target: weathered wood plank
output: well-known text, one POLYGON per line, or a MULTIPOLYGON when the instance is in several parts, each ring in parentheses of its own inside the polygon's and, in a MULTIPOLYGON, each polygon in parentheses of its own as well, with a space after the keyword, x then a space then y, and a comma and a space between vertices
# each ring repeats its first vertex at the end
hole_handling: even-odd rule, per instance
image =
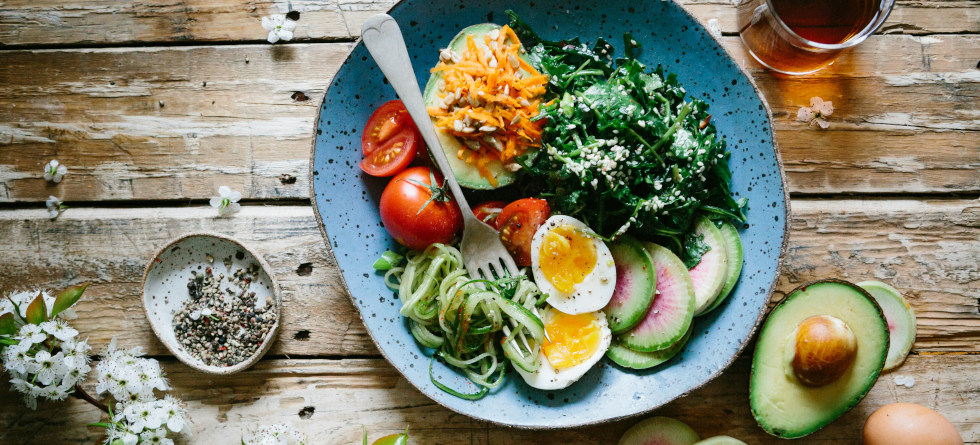
MULTIPOLYGON (((223 183, 242 191, 247 198, 307 198, 307 165, 316 107, 325 86, 342 62, 351 44, 313 44, 5 52, 0 72, 0 158, 0 201, 42 201, 52 193, 66 200, 206 199, 223 183), (52 187, 39 176, 44 163, 55 157, 72 169, 63 184, 52 187)), ((843 58, 832 69, 814 76, 785 78, 765 72, 751 61, 735 36, 723 38, 726 48, 756 76, 775 114, 778 139, 793 193, 831 193, 974 192, 980 190, 980 139, 976 105, 980 99, 980 75, 974 66, 980 57, 980 36, 877 36, 843 58), (835 102, 837 109, 830 130, 809 129, 795 119, 796 110, 816 95, 835 102)))
MULTIPOLYGON (((80 316, 73 324, 97 345, 105 345, 112 337, 144 347, 150 354, 167 354, 146 323, 139 299, 143 269, 157 249, 183 233, 198 231, 229 233, 242 240, 267 260, 285 292, 281 334, 270 353, 274 355, 332 356, 378 354, 343 289, 335 262, 323 243, 309 207, 291 206, 246 206, 242 212, 230 218, 215 218, 211 207, 148 209, 70 209, 55 221, 48 221, 44 210, 0 211, 0 250, 1 290, 38 286, 56 289, 88 280, 94 283, 77 309, 80 316)), ((804 282, 832 276, 851 280, 882 279, 904 291, 919 318, 917 351, 980 351, 980 315, 977 307, 980 291, 980 201, 891 201, 857 200, 833 201, 796 200, 786 267, 775 298, 804 282)))
MULTIPOLYGON (((147 0, 136 3, 105 0, 81 2, 62 2, 55 0, 17 1, 0 4, 0 45, 106 45, 148 42, 204 42, 257 41, 265 39, 265 32, 260 25, 260 18, 268 14, 282 12, 285 2, 250 0, 246 2, 189 0, 178 2, 162 0, 147 0)), ((980 7, 975 2, 960 0, 903 0, 898 3, 880 33, 932 34, 967 33, 980 33, 980 7)), ((395 2, 391 0, 298 0, 292 2, 292 8, 301 13, 295 37, 297 41, 356 38, 365 19, 374 14, 388 10, 395 2)), ((687 0, 678 2, 703 22, 716 17, 725 33, 737 33, 735 9, 731 2, 715 0, 687 0)))
MULTIPOLYGON (((285 12, 287 2, 251 0, 245 2, 232 0, 186 0, 182 1, 150 0, 135 2, 119 2, 108 0, 77 2, 63 2, 55 0, 39 1, 15 1, 0 5, 0 45, 83 45, 87 44, 110 45, 155 42, 265 41, 267 31, 261 27, 261 17, 271 14, 285 12)), ((359 17, 358 11, 345 8, 336 0, 298 0, 292 2, 294 9, 301 12, 295 35, 295 40, 352 39, 359 35, 360 23, 352 29, 348 14, 359 17)), ((372 9, 379 11, 391 2, 380 2, 372 9)))
MULTIPOLYGON (((373 437, 402 431, 408 425, 413 443, 494 445, 539 443, 612 444, 636 419, 631 419, 600 426, 558 431, 525 431, 498 427, 469 419, 439 406, 413 388, 381 359, 357 360, 265 360, 249 371, 226 377, 205 376, 171 360, 164 365, 177 395, 185 400, 194 419, 193 434, 183 443, 230 443, 238 438, 242 429, 259 424, 290 422, 321 444, 359 444, 363 424, 373 437)), ((967 444, 980 443, 980 425, 977 421, 975 408, 980 402, 980 382, 975 378, 980 356, 974 355, 913 356, 893 374, 885 374, 859 405, 830 426, 805 439, 801 443, 861 444, 860 433, 865 418, 878 407, 899 401, 917 403, 937 409, 954 424, 967 444), (913 388, 896 387, 892 380, 894 375, 914 376, 917 382, 913 388)), ((765 434, 753 421, 747 402, 749 359, 742 358, 717 380, 656 412, 687 422, 705 438, 723 433, 753 444, 783 443, 765 434)), ((6 391, 8 383, 0 383, 0 441, 8 440, 26 445, 54 443, 73 444, 94 443, 99 435, 84 425, 98 420, 99 412, 83 402, 72 400, 59 404, 42 404, 39 411, 31 412, 21 406, 16 396, 6 391)))

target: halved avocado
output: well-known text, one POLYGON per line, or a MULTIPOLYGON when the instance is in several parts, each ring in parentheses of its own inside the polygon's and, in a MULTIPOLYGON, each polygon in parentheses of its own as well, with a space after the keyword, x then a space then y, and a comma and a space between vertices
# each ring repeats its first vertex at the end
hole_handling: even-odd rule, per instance
POLYGON ((770 434, 784 438, 796 438, 808 435, 829 424, 857 404, 875 383, 884 365, 889 345, 888 327, 880 307, 868 293, 856 285, 840 280, 822 280, 806 284, 794 290, 772 311, 761 330, 754 354, 750 382, 750 403, 753 414, 759 425, 770 434), (856 348, 848 358, 851 362, 829 381, 814 387, 813 382, 805 383, 798 377, 795 357, 798 352, 800 325, 814 318, 835 320, 844 324, 851 340, 856 340, 856 348))
MULTIPOLYGON (((493 186, 488 179, 482 176, 476 167, 458 158, 458 151, 464 148, 463 144, 455 137, 436 128, 437 135, 452 169, 460 186, 473 189, 493 189, 509 185, 514 181, 515 173, 505 168, 502 162, 494 160, 488 163, 487 168, 497 181, 497 185, 493 186)), ((458 53, 464 52, 466 48, 466 37, 472 35, 477 46, 482 48, 486 46, 483 37, 496 29, 501 29, 499 25, 491 23, 484 23, 470 26, 464 29, 453 38, 449 45, 450 49, 458 53)), ((438 94, 444 92, 443 73, 437 72, 431 75, 423 91, 423 99, 427 107, 434 107, 439 105, 440 98, 438 94)))

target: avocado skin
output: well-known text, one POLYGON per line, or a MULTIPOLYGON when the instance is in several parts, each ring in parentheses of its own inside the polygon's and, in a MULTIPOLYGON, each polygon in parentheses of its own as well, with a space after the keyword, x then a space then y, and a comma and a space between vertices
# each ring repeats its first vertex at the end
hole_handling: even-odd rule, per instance
MULTIPOLYGON (((780 308, 811 287, 833 284, 846 286, 867 300, 874 309, 874 317, 867 321, 875 325, 884 339, 884 344, 878 353, 879 357, 875 361, 870 375, 866 376, 864 386, 860 392, 843 402, 843 406, 825 418, 810 421, 808 427, 787 429, 765 423, 764 414, 754 402, 756 392, 765 390, 755 387, 760 364, 766 360, 783 360, 783 350, 769 352, 769 358, 765 357, 767 351, 760 347, 756 347, 753 357, 750 378, 750 407, 757 424, 769 434, 780 438, 791 439, 803 437, 813 433, 830 424, 858 404, 867 394, 879 378, 886 360, 889 343, 889 334, 883 311, 872 296, 865 290, 853 283, 839 279, 823 279, 809 282, 796 288, 777 304, 765 321, 757 339, 757 343, 775 323, 779 323, 780 308)), ((819 306, 809 315, 823 315, 819 306)), ((859 338, 859 350, 864 342, 859 338)))

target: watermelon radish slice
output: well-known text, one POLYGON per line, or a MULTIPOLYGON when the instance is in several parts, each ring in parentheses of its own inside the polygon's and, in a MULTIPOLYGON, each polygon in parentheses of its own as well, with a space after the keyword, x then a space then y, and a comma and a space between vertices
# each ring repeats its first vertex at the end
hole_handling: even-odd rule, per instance
POLYGON ((711 249, 703 255, 700 262, 689 271, 693 283, 696 300, 694 314, 699 315, 705 312, 720 293, 726 282, 728 270, 728 256, 725 241, 721 232, 712 221, 704 217, 699 217, 696 221, 694 233, 703 237, 703 241, 711 249))
POLYGON ((616 273, 616 285, 611 300, 603 310, 606 314, 609 327, 613 334, 619 334, 628 331, 637 325, 647 313, 652 305, 656 289, 656 272, 652 259, 641 243, 632 238, 624 236, 609 245, 610 250, 615 263, 616 273))
POLYGON ((725 284, 719 294, 703 313, 707 313, 714 310, 730 295, 739 279, 743 265, 743 250, 739 234, 735 226, 728 222, 723 222, 719 229, 724 239, 728 256, 728 267, 725 284))
POLYGON ((687 333, 677 342, 669 347, 661 351, 651 352, 641 352, 630 349, 618 342, 613 342, 607 351, 606 354, 612 361, 626 368, 636 369, 640 370, 647 369, 657 366, 669 360, 680 351, 681 351, 689 339, 693 329, 688 329, 687 333))
POLYGON ((694 444, 695 445, 747 445, 746 443, 740 440, 727 436, 721 435, 723 436, 715 436, 701 441, 694 444))
POLYGON ((876 301, 880 307, 885 317, 889 331, 889 347, 883 371, 887 371, 896 368, 902 364, 913 346, 916 336, 916 318, 909 304, 895 288, 885 283, 878 281, 865 281, 858 283, 858 286, 866 290, 876 301))
POLYGON ((625 432, 619 441, 617 445, 692 445, 699 441, 699 436, 694 430, 684 423, 672 418, 664 417, 651 417, 638 423, 625 432))
POLYGON ((695 296, 694 287, 689 274, 682 261, 667 248, 646 241, 643 246, 652 257, 657 276, 656 283, 656 295, 649 311, 640 323, 621 337, 621 342, 630 349, 643 352, 651 352, 665 349, 677 342, 691 326, 693 317, 695 296))

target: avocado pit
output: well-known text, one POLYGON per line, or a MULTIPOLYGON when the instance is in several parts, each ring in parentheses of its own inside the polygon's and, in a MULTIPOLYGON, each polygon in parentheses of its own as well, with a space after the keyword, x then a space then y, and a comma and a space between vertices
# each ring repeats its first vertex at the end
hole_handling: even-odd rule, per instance
POLYGON ((854 363, 857 353, 857 339, 848 325, 839 318, 826 315, 816 315, 803 320, 796 329, 795 342, 795 352, 791 364, 794 374, 802 384, 812 387, 824 386, 838 380, 854 363))

